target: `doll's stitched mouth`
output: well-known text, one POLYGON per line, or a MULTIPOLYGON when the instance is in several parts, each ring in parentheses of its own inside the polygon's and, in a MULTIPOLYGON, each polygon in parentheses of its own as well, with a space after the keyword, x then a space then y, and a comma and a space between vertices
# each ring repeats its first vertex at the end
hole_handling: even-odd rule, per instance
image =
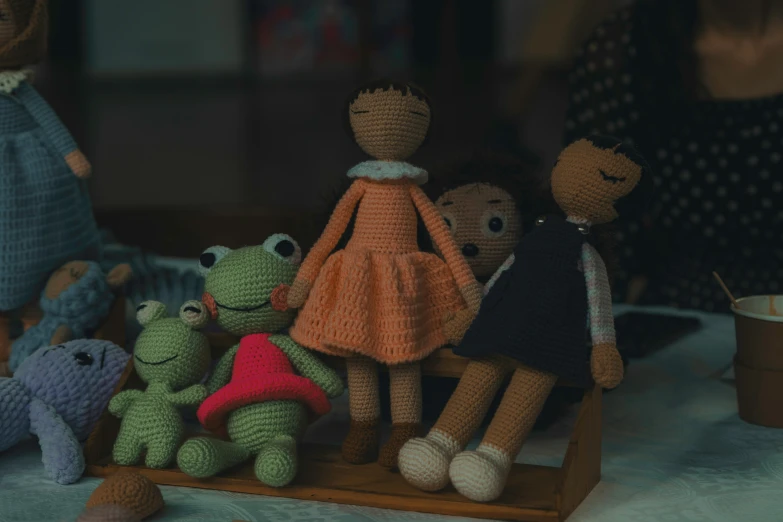
POLYGON ((220 303, 215 300, 215 305, 220 308, 231 311, 245 312, 249 312, 257 310, 265 307, 269 305, 270 301, 268 300, 256 306, 241 308, 231 307, 224 305, 220 303))
POLYGON ((148 362, 143 360, 135 354, 135 359, 144 364, 149 365, 160 365, 170 361, 177 358, 179 356, 177 355, 161 361, 155 362, 148 362))

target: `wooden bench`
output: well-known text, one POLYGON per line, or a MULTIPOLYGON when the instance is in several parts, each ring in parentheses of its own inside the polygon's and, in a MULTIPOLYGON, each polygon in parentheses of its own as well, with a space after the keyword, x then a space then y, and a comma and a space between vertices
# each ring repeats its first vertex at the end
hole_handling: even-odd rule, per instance
MULTIPOLYGON (((194 479, 176 469, 156 470, 138 466, 128 468, 146 475, 157 484, 229 491, 290 498, 467 517, 522 521, 564 521, 587 496, 600 479, 601 459, 601 390, 596 387, 585 392, 562 465, 557 467, 514 464, 504 493, 498 501, 486 504, 475 503, 459 495, 452 487, 437 493, 422 492, 407 484, 399 473, 371 464, 357 466, 342 462, 339 447, 304 443, 300 451, 300 471, 294 482, 289 486, 277 489, 264 486, 255 478, 252 461, 219 476, 208 479, 194 479)), ((123 468, 112 463, 110 453, 119 428, 119 420, 105 412, 88 441, 85 450, 88 476, 107 477, 123 468)), ((422 367, 424 375, 459 378, 468 361, 443 348, 424 361, 422 367)), ((210 336, 215 355, 222 353, 237 341, 229 335, 218 334, 210 336)), ((144 387, 143 383, 136 377, 131 361, 117 389, 144 387)), ((328 358, 327 362, 339 368, 341 360, 328 358)))
MULTIPOLYGON (((587 496, 600 480, 601 466, 601 390, 596 387, 585 391, 562 465, 555 467, 514 464, 504 494, 495 502, 487 504, 475 503, 461 496, 451 487, 439 493, 422 492, 407 484, 400 474, 373 464, 357 466, 342 462, 339 447, 305 444, 300 449, 300 472, 292 484, 280 489, 265 487, 254 477, 252 461, 217 477, 204 480, 188 477, 177 469, 153 470, 139 466, 130 468, 147 476, 158 484, 230 491, 280 497, 467 517, 524 521, 561 521, 566 519, 587 496)), ((99 223, 111 229, 118 239, 126 244, 137 245, 159 254, 180 257, 195 257, 208 246, 219 244, 233 248, 260 243, 273 232, 286 232, 296 239, 305 251, 313 244, 324 224, 322 215, 282 209, 220 210, 181 207, 161 209, 129 209, 96 211, 99 223)), ((119 429, 119 420, 105 412, 86 444, 87 476, 106 477, 122 469, 111 461, 112 447, 119 429)), ((422 362, 423 375, 459 378, 469 362, 444 348, 422 362)), ((236 339, 224 334, 209 334, 215 358, 235 343, 236 339)), ((116 390, 143 387, 130 364, 116 390)), ((339 368, 343 361, 326 357, 327 362, 339 368)))

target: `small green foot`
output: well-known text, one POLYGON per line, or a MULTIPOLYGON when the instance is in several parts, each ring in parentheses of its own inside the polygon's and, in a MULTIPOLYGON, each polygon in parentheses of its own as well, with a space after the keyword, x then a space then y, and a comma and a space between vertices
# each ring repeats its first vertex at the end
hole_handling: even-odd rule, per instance
POLYGON ((195 438, 187 441, 180 449, 177 455, 177 463, 181 471, 190 476, 198 478, 204 478, 213 476, 246 460, 250 457, 250 451, 234 443, 210 438, 195 438))
POLYGON ((115 463, 121 466, 131 466, 137 464, 141 459, 142 453, 144 449, 144 445, 137 439, 127 434, 120 431, 113 448, 113 459, 115 463))
POLYGON ((287 485, 295 478, 298 467, 296 440, 290 436, 277 436, 260 450, 255 463, 255 472, 258 479, 266 485, 273 487, 281 487, 287 485))

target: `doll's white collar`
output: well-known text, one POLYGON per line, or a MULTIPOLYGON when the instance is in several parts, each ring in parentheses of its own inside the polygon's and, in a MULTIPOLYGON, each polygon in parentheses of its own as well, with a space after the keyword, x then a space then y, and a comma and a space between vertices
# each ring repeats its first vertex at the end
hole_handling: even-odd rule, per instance
POLYGON ((12 93, 20 84, 28 79, 30 71, 22 70, 13 70, 9 71, 4 71, 0 72, 0 93, 8 95, 12 93))
POLYGON ((567 216, 566 221, 573 224, 591 226, 592 224, 589 220, 582 218, 575 217, 571 216, 567 216))
POLYGON ((347 175, 351 178, 367 178, 375 180, 389 180, 410 178, 420 184, 426 183, 428 179, 428 175, 427 171, 406 162, 380 161, 366 161, 356 165, 348 171, 347 175))

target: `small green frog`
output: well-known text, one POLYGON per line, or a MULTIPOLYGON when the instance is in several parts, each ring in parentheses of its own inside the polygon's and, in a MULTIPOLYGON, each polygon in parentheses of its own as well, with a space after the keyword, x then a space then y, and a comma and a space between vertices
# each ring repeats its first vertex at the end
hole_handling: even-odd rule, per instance
POLYGON ((197 407, 207 398, 207 387, 200 383, 209 368, 211 357, 209 343, 205 335, 196 330, 205 326, 209 319, 208 309, 201 302, 189 301, 182 305, 178 317, 169 318, 164 304, 148 300, 137 307, 137 319, 144 329, 137 339, 134 351, 134 367, 140 378, 148 384, 146 390, 127 390, 119 393, 109 402, 109 412, 123 420, 113 450, 113 458, 117 464, 126 466, 137 464, 146 449, 145 466, 152 468, 166 468, 172 463, 184 436, 184 422, 178 408, 188 406, 197 407))

